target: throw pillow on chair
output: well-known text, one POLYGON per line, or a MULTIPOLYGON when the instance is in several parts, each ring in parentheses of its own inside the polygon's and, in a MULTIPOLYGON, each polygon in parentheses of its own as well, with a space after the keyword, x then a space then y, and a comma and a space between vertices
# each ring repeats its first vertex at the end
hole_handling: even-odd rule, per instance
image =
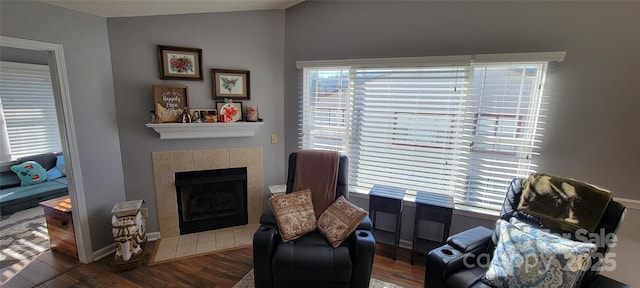
POLYGON ((314 211, 310 188, 288 194, 270 197, 268 201, 276 219, 276 223, 281 234, 282 241, 285 242, 296 239, 316 229, 317 223, 314 211))
POLYGON ((344 196, 340 196, 324 211, 318 220, 318 230, 330 243, 336 249, 357 227, 365 218, 368 214, 365 210, 353 204, 344 198, 344 196))

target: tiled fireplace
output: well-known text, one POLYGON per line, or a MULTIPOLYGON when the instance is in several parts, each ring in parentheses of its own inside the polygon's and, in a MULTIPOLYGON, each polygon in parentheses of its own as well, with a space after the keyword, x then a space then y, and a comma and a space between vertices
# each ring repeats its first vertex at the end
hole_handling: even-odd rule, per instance
POLYGON ((254 224, 258 223, 263 210, 262 202, 263 196, 263 160, 262 147, 248 147, 244 148, 213 149, 201 150, 177 151, 152 152, 155 189, 159 221, 160 234, 163 238, 180 235, 178 210, 175 181, 175 172, 197 171, 217 169, 239 168, 246 167, 247 173, 247 200, 248 224, 254 224))

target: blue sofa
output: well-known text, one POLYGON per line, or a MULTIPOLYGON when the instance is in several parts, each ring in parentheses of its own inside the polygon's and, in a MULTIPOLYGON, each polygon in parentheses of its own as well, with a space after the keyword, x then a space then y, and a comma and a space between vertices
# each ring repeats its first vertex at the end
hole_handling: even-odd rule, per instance
MULTIPOLYGON (((21 182, 17 175, 11 171, 0 172, 0 215, 8 215, 19 211, 38 206, 40 202, 50 199, 68 195, 68 191, 67 178, 65 177, 45 181, 41 183, 25 186, 21 186, 21 182)), ((20 164, 29 161, 33 161, 37 162, 47 170, 56 166, 57 156, 61 154, 48 153, 24 157, 17 159, 15 164, 20 164)))

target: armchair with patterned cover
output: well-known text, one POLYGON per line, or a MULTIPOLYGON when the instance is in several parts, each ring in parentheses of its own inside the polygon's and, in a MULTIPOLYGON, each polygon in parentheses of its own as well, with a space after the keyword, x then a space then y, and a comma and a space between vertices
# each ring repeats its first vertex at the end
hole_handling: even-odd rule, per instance
MULTIPOLYGON (((482 279, 491 267, 493 258, 500 257, 493 254, 499 240, 497 231, 480 226, 451 236, 447 240, 446 244, 429 252, 427 258, 424 288, 438 288, 493 287, 486 279, 482 279)), ((594 242, 595 253, 591 253, 591 261, 586 263, 580 278, 575 283, 573 287, 629 287, 624 284, 599 274, 600 270, 608 267, 611 263, 606 263, 608 250, 615 241, 615 237, 597 237, 593 234, 583 233, 572 233, 561 229, 545 228, 554 235, 560 235, 573 241, 594 242)), ((523 192, 523 183, 525 179, 515 178, 510 185, 500 215, 500 219, 517 225, 532 225, 530 227, 542 228, 540 218, 518 210, 523 192)), ((612 199, 603 208, 604 212, 595 230, 597 235, 615 235, 623 220, 626 208, 612 199)), ((564 272, 563 268, 546 271, 548 278, 554 277, 551 274, 564 272)), ((564 282, 547 287, 567 287, 564 282)), ((518 283, 517 287, 540 287, 539 284, 526 286, 518 283)), ((534 240, 535 244, 527 243, 528 247, 541 244, 534 240)), ((524 275, 520 274, 516 280, 521 282, 524 275)), ((517 235, 511 239, 524 241, 517 235)), ((575 247, 581 246, 581 242, 573 242, 575 247)))

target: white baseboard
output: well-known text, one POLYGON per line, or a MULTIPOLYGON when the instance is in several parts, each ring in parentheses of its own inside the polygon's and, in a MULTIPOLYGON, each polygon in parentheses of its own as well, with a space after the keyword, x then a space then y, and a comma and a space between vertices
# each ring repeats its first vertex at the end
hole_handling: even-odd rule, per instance
POLYGON ((629 209, 640 210, 640 201, 632 199, 614 197, 614 200, 622 204, 627 208, 629 209))
MULTIPOLYGON (((110 255, 115 252, 117 247, 115 243, 113 243, 97 251, 93 252, 92 257, 93 257, 93 261, 97 261, 105 257, 110 255)), ((159 232, 150 232, 152 233, 147 233, 147 241, 155 241, 160 239, 161 237, 159 232)))
POLYGON ((93 261, 97 261, 105 257, 110 255, 115 252, 116 248, 116 244, 114 243, 111 244, 97 251, 93 252, 92 257, 93 257, 93 261))
POLYGON ((161 235, 160 232, 151 232, 146 234, 147 236, 147 241, 155 241, 161 239, 161 235))
POLYGON ((401 239, 399 241, 399 247, 411 250, 413 246, 412 241, 401 239))

